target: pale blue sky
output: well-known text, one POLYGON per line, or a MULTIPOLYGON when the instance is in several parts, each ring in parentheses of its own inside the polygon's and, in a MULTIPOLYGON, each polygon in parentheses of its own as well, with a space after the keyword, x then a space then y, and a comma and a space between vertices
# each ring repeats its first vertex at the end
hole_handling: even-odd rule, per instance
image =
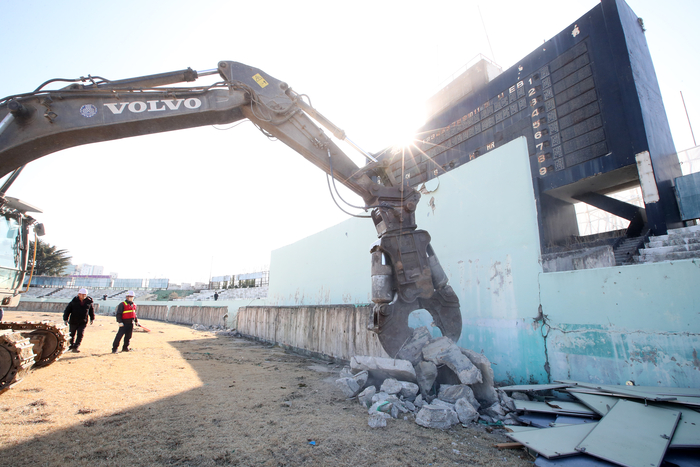
MULTIPOLYGON (((380 151, 422 123, 422 105, 443 80, 480 52, 508 68, 599 3, 594 0, 541 0, 535 3, 510 0, 421 2, 403 1, 299 2, 121 1, 102 3, 0 0, 0 40, 4 43, 0 95, 28 92, 52 77, 73 78, 89 74, 118 79, 189 68, 200 70, 215 68, 219 60, 235 60, 258 67, 311 97, 313 104, 367 151, 380 151)), ((46 240, 70 251, 76 263, 99 264, 123 277, 168 277, 174 281, 206 281, 209 276, 253 271, 269 264, 269 252, 348 218, 336 209, 327 193, 325 175, 281 142, 270 142, 248 123, 223 131, 210 127, 85 146, 56 153, 30 164, 9 194, 41 207, 47 230, 46 240)), ((677 150, 693 146, 680 92, 684 95, 690 117, 700 138, 700 93, 697 82, 700 39, 696 24, 700 2, 688 0, 629 0, 631 8, 643 19, 677 150)))

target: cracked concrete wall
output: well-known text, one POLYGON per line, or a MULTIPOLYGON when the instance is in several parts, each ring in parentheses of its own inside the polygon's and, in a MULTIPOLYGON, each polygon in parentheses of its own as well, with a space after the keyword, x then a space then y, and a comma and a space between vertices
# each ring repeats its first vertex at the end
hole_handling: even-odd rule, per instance
POLYGON ((570 379, 611 384, 623 384, 631 379, 636 385, 682 387, 700 387, 700 362, 697 357, 700 346, 700 296, 697 291, 700 280, 700 260, 682 260, 669 262, 542 274, 540 280, 542 295, 543 327, 552 379, 570 379))

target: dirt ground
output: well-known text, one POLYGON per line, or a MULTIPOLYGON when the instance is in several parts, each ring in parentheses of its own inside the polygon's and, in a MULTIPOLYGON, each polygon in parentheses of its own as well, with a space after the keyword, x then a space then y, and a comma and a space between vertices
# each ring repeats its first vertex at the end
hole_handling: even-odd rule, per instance
MULTIPOLYGON (((494 443, 510 442, 499 430, 473 424, 467 428, 458 425, 447 431, 425 429, 412 420, 389 420, 387 427, 374 429, 367 426, 368 412, 355 401, 346 400, 333 383, 342 367, 285 352, 282 348, 242 339, 193 330, 189 327, 144 320, 151 333, 135 332, 132 341, 134 352, 111 355, 111 344, 117 329, 114 317, 98 316, 94 325, 87 328, 80 354, 68 353, 52 365, 37 370, 0 397, 0 457, 4 465, 23 466, 215 466, 219 465, 262 466, 386 466, 453 465, 518 467, 532 465, 532 459, 522 450, 497 450, 494 443)), ((60 315, 54 313, 6 311, 5 321, 60 320, 60 315)))

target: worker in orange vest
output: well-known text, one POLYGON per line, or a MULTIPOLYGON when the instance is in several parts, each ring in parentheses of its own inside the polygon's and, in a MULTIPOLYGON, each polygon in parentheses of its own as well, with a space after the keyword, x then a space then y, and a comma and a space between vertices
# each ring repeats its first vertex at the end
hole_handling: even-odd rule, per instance
POLYGON ((124 302, 120 303, 117 307, 116 312, 116 319, 119 324, 119 328, 112 347, 112 353, 117 353, 118 347, 123 336, 124 338, 124 343, 122 349, 123 352, 130 352, 129 345, 132 335, 134 323, 138 325, 138 319, 136 315, 137 305, 133 302, 134 298, 134 291, 128 291, 124 302))

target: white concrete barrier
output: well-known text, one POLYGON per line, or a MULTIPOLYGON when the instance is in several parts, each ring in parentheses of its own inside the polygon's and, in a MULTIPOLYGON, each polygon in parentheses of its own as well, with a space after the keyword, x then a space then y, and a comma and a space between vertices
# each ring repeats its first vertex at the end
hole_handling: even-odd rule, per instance
POLYGON ((337 305, 322 306, 275 307, 269 306, 251 306, 238 308, 237 329, 241 334, 306 352, 324 355, 344 360, 349 360, 356 355, 388 357, 381 345, 376 334, 367 330, 370 317, 371 306, 337 305))

